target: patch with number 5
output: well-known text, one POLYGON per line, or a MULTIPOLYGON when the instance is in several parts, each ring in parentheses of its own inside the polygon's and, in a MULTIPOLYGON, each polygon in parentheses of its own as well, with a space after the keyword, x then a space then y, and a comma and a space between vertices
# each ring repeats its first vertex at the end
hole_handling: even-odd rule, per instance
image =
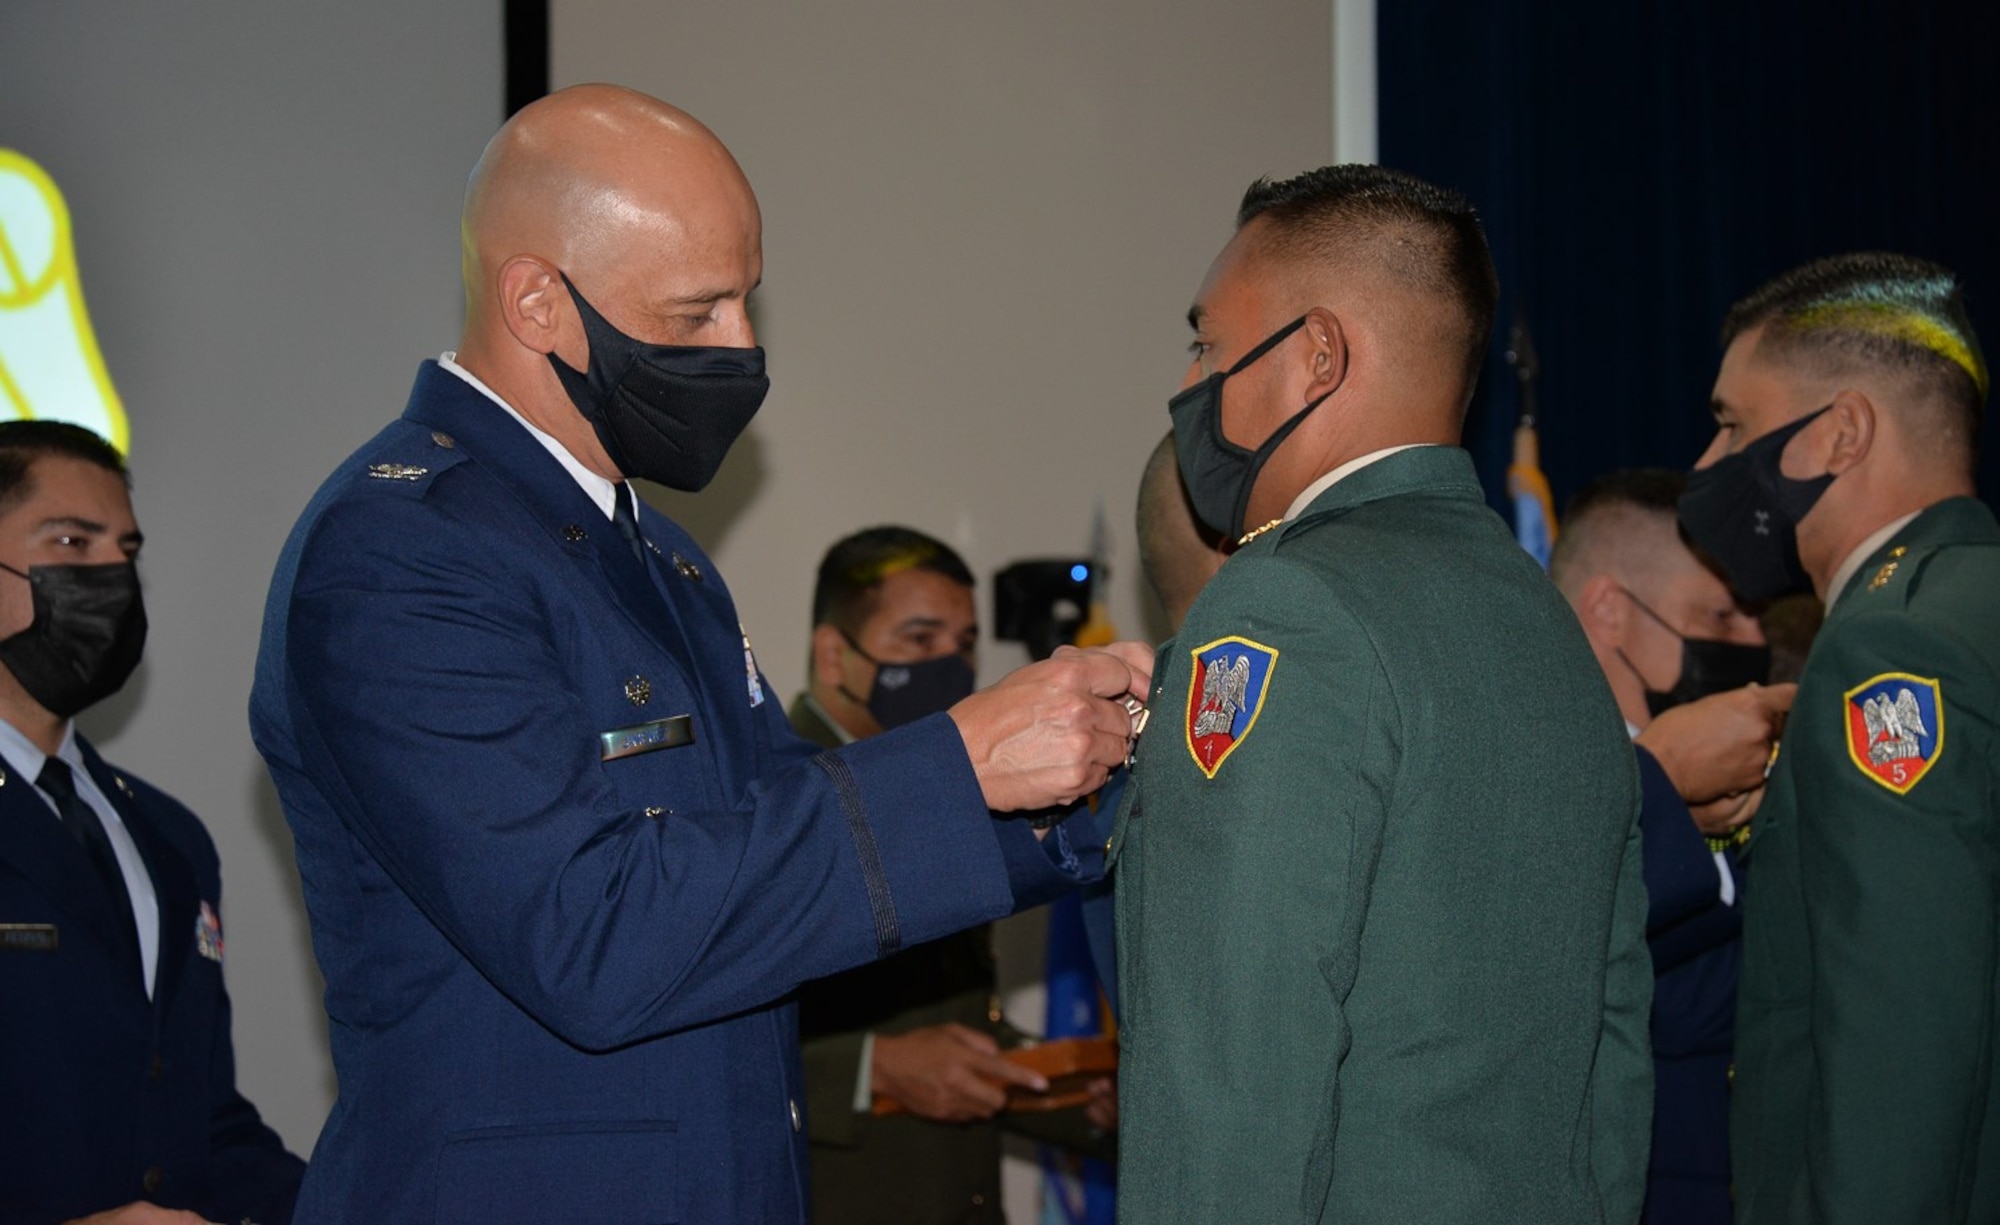
POLYGON ((1849 758, 1866 776, 1899 795, 1905 794, 1921 780, 1940 757, 1944 744, 1944 711, 1939 680, 1902 673, 1886 673, 1870 679, 1844 694, 1849 758))

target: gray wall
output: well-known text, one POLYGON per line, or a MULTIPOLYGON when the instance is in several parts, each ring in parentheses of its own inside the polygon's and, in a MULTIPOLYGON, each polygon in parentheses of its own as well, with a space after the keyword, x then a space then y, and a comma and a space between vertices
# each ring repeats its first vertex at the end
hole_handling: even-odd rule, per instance
POLYGON ((499 0, 343 0, 340 4, 152 3, 147 0, 6 0, 0 7, 0 143, 38 160, 65 192, 73 215, 82 283, 105 359, 131 420, 136 510, 149 539, 140 563, 153 624, 146 660, 133 684, 82 722, 109 757, 181 798, 206 819, 223 855, 225 936, 240 1079, 246 1092, 299 1152, 312 1145, 333 1095, 324 1024, 287 831, 248 735, 245 711, 264 592, 286 530, 329 467, 400 409, 417 361, 451 344, 461 316, 454 242, 462 177, 501 115, 499 0))

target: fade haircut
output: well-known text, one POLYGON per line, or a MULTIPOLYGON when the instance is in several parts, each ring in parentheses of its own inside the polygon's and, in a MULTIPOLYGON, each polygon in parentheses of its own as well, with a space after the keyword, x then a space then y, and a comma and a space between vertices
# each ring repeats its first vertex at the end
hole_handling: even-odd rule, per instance
POLYGON ((975 586, 975 578, 960 556, 945 543, 916 530, 897 526, 881 526, 860 531, 833 544, 818 568, 813 600, 813 626, 830 625, 856 638, 878 606, 880 585, 890 576, 908 570, 932 571, 970 589, 975 586))
POLYGON ((10 510, 33 493, 32 469, 36 460, 53 455, 88 463, 118 475, 129 491, 132 482, 122 456, 110 443, 86 428, 56 420, 13 420, 0 422, 0 513, 10 510))
POLYGON ((1636 528, 1674 528, 1678 499, 1687 487, 1685 474, 1662 468, 1638 468, 1611 472, 1588 483, 1571 498, 1560 520, 1560 530, 1550 556, 1550 576, 1562 592, 1573 597, 1590 578, 1605 572, 1620 576, 1646 564, 1645 541, 1634 539, 1636 528))
POLYGON ((1780 275, 1737 303, 1725 317, 1721 339, 1725 350, 1746 331, 1764 328, 1756 353, 1832 379, 1870 370, 1898 376, 1911 388, 1916 406, 1933 410, 1918 425, 1969 467, 1977 448, 1989 381, 1987 365, 1964 305, 1962 289, 1955 274, 1940 265, 1893 253, 1864 252, 1819 259, 1780 275))
POLYGON ((1465 197, 1407 174, 1372 165, 1348 164, 1324 167, 1281 181, 1261 178, 1247 190, 1237 213, 1238 230, 1261 217, 1270 229, 1272 253, 1282 259, 1328 260, 1361 257, 1406 287, 1446 303, 1455 314, 1468 399, 1482 364, 1498 301, 1498 282, 1490 252, 1475 210, 1465 197))

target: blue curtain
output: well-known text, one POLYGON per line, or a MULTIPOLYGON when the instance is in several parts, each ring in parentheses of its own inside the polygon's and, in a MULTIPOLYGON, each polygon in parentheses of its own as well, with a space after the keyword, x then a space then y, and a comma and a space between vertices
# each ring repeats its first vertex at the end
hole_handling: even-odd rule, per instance
MULTIPOLYGON (((1499 327, 1466 435, 1496 508, 1502 506, 1517 388, 1500 355, 1516 312, 1528 319, 1541 362, 1540 409, 1543 462, 1559 506, 1580 484, 1610 469, 1643 464, 1688 467, 1713 434, 1707 400, 1719 357, 1716 335, 1726 307, 1765 279, 1817 255, 1885 248, 1940 261, 1960 273, 1990 362, 2000 358, 2000 120, 1994 89, 2000 49, 2000 5, 1988 0, 1642 0, 1584 5, 1526 0, 1379 0, 1380 160, 1468 194, 1483 214, 1503 285, 1499 327)), ((2000 499, 2000 451, 1989 414, 1980 489, 1990 503, 2000 499)))

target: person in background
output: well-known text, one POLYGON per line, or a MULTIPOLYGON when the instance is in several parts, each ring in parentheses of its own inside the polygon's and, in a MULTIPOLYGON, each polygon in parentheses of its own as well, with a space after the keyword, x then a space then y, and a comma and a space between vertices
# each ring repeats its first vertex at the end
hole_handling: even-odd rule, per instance
POLYGON ((1650 1225, 1728 1225, 1731 1215, 1728 1145, 1729 1075, 1742 932, 1741 879, 1732 840, 1755 813, 1770 753, 1794 686, 1767 686, 1771 657, 1758 621, 1738 606, 1726 585, 1684 545, 1674 519, 1685 476, 1659 468, 1607 474, 1584 487, 1567 507, 1551 558, 1550 575, 1574 610, 1636 743, 1644 795, 1640 820, 1648 901, 1647 935, 1655 976, 1650 1028, 1655 1075, 1654 1111, 1644 1219, 1650 1225))
POLYGON ((74 718, 120 690, 140 661, 148 627, 135 563, 141 544, 124 460, 108 442, 74 424, 37 420, 0 422, 0 1225, 44 1225, 79 1217, 99 1225, 157 1225, 206 1219, 279 1225, 289 1220, 304 1168, 235 1087, 230 1000, 224 984, 220 867, 213 841, 197 817, 173 798, 105 759, 75 729, 74 718))
POLYGON ((1087 796, 1125 759, 1151 652, 1136 643, 1058 654, 926 718, 836 750, 801 741, 770 694, 722 576, 685 530, 639 501, 631 480, 704 489, 769 390, 747 300, 763 279, 761 216, 754 193, 723 142, 689 114, 631 90, 593 84, 526 105, 492 139, 469 180, 462 229, 467 308, 461 348, 422 365, 405 412, 335 469, 295 526, 273 575, 251 701, 251 726, 291 825, 328 1008, 339 1096, 320 1137, 297 1207, 303 1222, 553 1220, 804 1221, 808 1160, 793 992, 801 984, 1044 901, 1098 874, 1102 843, 995 813, 1041 813, 1087 796))
POLYGON ((1194 599, 1227 559, 1227 540, 1198 520, 1179 471, 1172 430, 1167 433, 1146 459, 1137 492, 1135 521, 1140 567, 1147 584, 1162 608, 1169 637, 1177 634, 1194 599))
POLYGON ((1691 475, 1678 515, 1691 541, 1716 559, 1740 597, 1756 603, 1810 590, 1826 604, 1826 618, 1811 648, 1750 846, 1731 1135, 1737 1218, 1741 1225, 1949 1224, 2000 1220, 2000 796, 2000 524, 1975 494, 1973 471, 1990 378, 1956 275, 1940 265, 1892 253, 1857 253, 1817 260, 1777 276, 1734 305, 1722 325, 1723 355, 1711 398, 1718 432, 1691 475))
MULTIPOLYGON (((1025 1038, 1000 1016, 991 925, 981 925, 802 987, 799 994, 812 1162, 813 1221, 820 1225, 890 1221, 918 1223, 1001 1222, 1001 1123, 1046 1140, 1096 1148, 1116 1099, 1111 1080, 1099 1082, 1095 1125, 1077 1110, 1002 1116, 1008 1088, 1046 1089, 1043 1079, 999 1054, 1025 1038), (872 1111, 878 1099, 898 1112, 879 1116, 872 1111)), ((948 709, 974 691, 978 630, 973 575, 958 554, 939 540, 905 527, 874 527, 831 546, 819 567, 814 591, 809 683, 787 712, 800 736, 828 748, 848 744, 948 709)))

